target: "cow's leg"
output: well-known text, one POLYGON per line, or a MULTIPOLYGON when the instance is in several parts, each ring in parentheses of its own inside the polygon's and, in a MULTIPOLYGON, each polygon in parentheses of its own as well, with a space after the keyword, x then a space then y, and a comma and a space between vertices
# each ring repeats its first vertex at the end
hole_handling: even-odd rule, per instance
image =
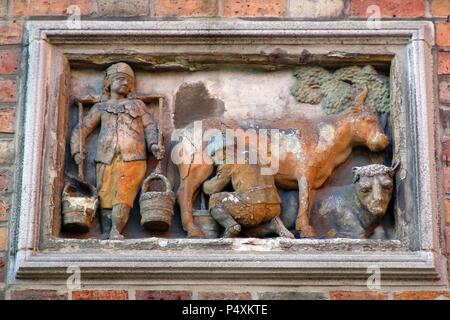
POLYGON ((299 210, 298 215, 296 221, 296 230, 298 230, 302 238, 316 238, 317 234, 310 224, 309 218, 310 210, 312 203, 314 192, 311 187, 311 182, 304 176, 306 175, 301 175, 298 180, 299 196, 299 210))
POLYGON ((205 238, 205 234, 194 223, 192 214, 194 197, 201 184, 210 176, 213 171, 213 165, 203 163, 201 164, 179 164, 180 178, 180 186, 177 192, 177 199, 180 207, 182 224, 183 228, 187 233, 188 237, 205 238))

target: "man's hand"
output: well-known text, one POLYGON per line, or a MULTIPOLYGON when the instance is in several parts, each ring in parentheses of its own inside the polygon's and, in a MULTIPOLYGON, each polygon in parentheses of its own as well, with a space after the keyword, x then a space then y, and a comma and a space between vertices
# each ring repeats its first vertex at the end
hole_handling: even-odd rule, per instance
POLYGON ((159 160, 163 159, 165 151, 165 150, 164 146, 160 146, 157 144, 152 144, 151 147, 152 154, 159 160))
POLYGON ((83 161, 83 157, 82 157, 81 153, 76 153, 74 156, 74 160, 77 165, 78 165, 83 161))

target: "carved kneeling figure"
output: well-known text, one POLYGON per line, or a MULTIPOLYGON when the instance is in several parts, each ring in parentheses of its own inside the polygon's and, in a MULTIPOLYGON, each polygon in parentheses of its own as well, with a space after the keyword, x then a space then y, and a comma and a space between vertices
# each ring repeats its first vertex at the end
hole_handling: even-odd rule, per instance
POLYGON ((379 238, 384 232, 380 224, 385 214, 392 196, 393 186, 393 177, 396 167, 389 167, 377 164, 360 167, 353 167, 353 184, 348 186, 331 188, 319 198, 317 198, 312 208, 311 217, 312 223, 320 238, 372 238, 375 230, 379 238))
POLYGON ((212 178, 204 182, 203 189, 205 193, 210 195, 209 208, 211 214, 216 221, 225 228, 224 237, 236 237, 241 231, 241 226, 246 228, 246 235, 253 237, 263 237, 275 233, 282 237, 294 238, 293 234, 287 230, 279 217, 281 213, 281 200, 275 185, 273 176, 262 176, 258 165, 236 164, 226 164, 218 166, 216 175, 212 178), (221 192, 229 183, 231 181, 235 192, 221 192))

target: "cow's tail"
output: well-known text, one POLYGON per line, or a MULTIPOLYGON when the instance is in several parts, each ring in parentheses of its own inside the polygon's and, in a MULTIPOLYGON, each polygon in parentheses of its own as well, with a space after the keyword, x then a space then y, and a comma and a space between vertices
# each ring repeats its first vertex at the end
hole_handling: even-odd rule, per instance
POLYGON ((363 91, 358 95, 356 99, 356 103, 359 105, 363 105, 368 95, 368 89, 367 85, 364 84, 363 87, 363 91))

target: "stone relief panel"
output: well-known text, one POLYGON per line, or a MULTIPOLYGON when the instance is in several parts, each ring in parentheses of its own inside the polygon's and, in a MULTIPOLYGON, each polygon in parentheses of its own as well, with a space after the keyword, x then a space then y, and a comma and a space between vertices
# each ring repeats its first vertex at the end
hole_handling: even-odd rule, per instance
POLYGON ((60 236, 64 238, 94 238, 115 240, 152 237, 181 238, 257 237, 318 238, 364 238, 393 239, 395 222, 391 213, 395 170, 392 157, 389 85, 389 69, 369 65, 326 68, 316 65, 266 70, 260 68, 223 66, 201 71, 144 71, 138 66, 119 61, 105 66, 91 68, 81 67, 71 70, 71 93, 65 169, 65 183, 62 191, 61 228, 60 236))

